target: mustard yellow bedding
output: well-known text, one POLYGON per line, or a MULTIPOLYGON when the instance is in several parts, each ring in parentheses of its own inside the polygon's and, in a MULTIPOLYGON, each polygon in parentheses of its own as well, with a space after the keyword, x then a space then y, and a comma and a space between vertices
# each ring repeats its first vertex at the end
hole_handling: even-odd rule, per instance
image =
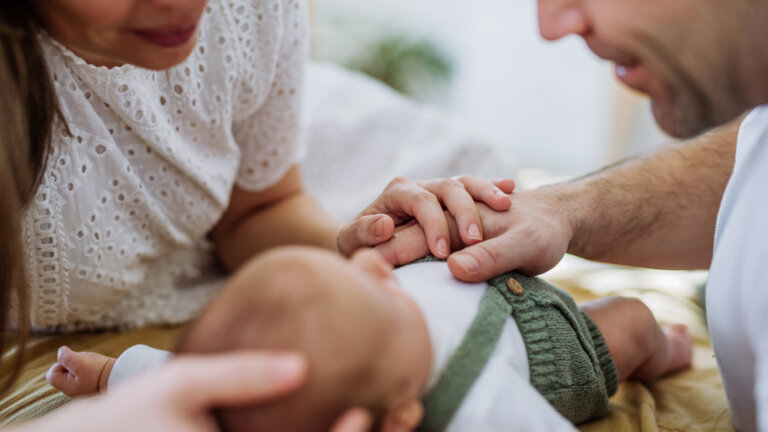
MULTIPOLYGON (((45 373, 56 360, 58 346, 66 345, 76 351, 88 350, 112 356, 117 356, 128 347, 140 343, 167 349, 172 347, 180 330, 179 328, 150 328, 124 333, 109 332, 72 334, 34 337, 28 346, 26 365, 20 378, 11 392, 0 400, 0 426, 35 418, 55 409, 71 399, 49 386, 45 379, 45 373)), ((9 373, 10 362, 8 358, 3 358, 0 367, 1 374, 9 373)))
POLYGON ((681 297, 650 288, 596 293, 579 285, 562 280, 552 281, 570 292, 578 302, 593 300, 602 296, 618 294, 635 296, 645 301, 660 321, 687 324, 695 340, 693 367, 651 383, 627 382, 621 384, 617 393, 611 400, 611 414, 602 419, 579 426, 579 430, 586 432, 607 432, 708 431, 734 431, 724 392, 706 327, 703 308, 693 299, 681 297))
MULTIPOLYGON (((729 431, 733 430, 727 404, 704 322, 703 309, 693 298, 669 294, 666 290, 644 289, 620 290, 621 295, 634 295, 646 301, 661 321, 682 322, 688 325, 696 341, 693 368, 650 384, 632 382, 622 384, 611 401, 612 409, 608 417, 580 426, 584 432, 729 431)), ((75 350, 87 350, 115 356, 131 345, 141 343, 160 348, 170 349, 179 333, 180 328, 152 328, 125 333, 98 333, 34 337, 28 348, 27 363, 20 380, 12 391, 0 400, 0 426, 41 416, 67 402, 68 398, 50 387, 44 379, 45 372, 55 361, 57 347, 67 345, 75 350)), ((553 282, 567 290, 580 302, 616 293, 604 290, 585 289, 584 278, 554 279, 553 282)), ((8 374, 9 362, 4 358, 0 366, 3 374, 8 374)))

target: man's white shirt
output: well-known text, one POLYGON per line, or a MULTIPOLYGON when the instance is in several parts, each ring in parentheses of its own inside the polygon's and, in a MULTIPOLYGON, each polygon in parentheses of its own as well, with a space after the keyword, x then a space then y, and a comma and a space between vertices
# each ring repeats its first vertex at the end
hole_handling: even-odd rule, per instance
POLYGON ((768 431, 768 125, 768 106, 762 106, 755 109, 742 123, 738 138, 734 170, 725 192, 718 216, 714 252, 707 289, 707 313, 712 341, 735 426, 740 431, 768 431))

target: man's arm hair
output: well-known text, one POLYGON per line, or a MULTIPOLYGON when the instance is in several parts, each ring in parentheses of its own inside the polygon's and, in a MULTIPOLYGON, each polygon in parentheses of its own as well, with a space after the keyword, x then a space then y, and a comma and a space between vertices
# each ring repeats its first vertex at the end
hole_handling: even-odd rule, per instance
POLYGON ((575 181, 551 187, 567 213, 573 228, 573 235, 567 252, 589 259, 620 264, 661 268, 690 269, 707 268, 711 262, 717 212, 733 166, 738 132, 742 117, 733 122, 690 141, 671 145, 647 155, 621 162, 575 181))

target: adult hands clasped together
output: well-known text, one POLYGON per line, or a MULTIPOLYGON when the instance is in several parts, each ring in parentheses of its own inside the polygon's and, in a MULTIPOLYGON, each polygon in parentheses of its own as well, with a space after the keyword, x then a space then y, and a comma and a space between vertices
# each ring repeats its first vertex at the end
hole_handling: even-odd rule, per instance
MULTIPOLYGON (((456 278, 469 282, 480 282, 514 268, 531 275, 543 273, 555 266, 567 251, 572 232, 571 222, 563 208, 558 204, 558 195, 553 191, 542 189, 510 195, 510 209, 503 211, 497 211, 479 202, 477 208, 484 235, 483 242, 464 242, 455 229, 455 224, 448 213, 452 235, 452 250, 457 251, 448 258, 449 268, 456 278)), ((429 253, 424 231, 420 225, 411 224, 400 228, 389 242, 376 246, 377 250, 393 265, 406 264, 429 253)))
POLYGON ((492 182, 468 176, 452 179, 437 179, 426 181, 412 181, 400 178, 391 182, 382 194, 353 221, 339 232, 339 250, 349 256, 358 247, 373 246, 393 265, 404 265, 429 254, 448 259, 449 267, 456 278, 469 282, 480 282, 514 268, 531 275, 544 273, 555 266, 567 251, 573 234, 572 221, 558 191, 553 187, 513 194, 515 183, 511 178, 492 182))
POLYGON ((440 258, 447 258, 456 245, 473 245, 496 235, 496 229, 486 220, 484 214, 496 212, 502 215, 509 209, 512 202, 508 195, 515 190, 515 182, 509 178, 492 182, 471 176, 463 176, 455 178, 414 181, 402 178, 394 179, 376 200, 362 211, 356 219, 341 229, 338 238, 338 248, 341 253, 348 256, 358 248, 381 245, 389 241, 388 246, 378 246, 392 264, 405 264, 430 253, 440 258), (476 202, 485 204, 477 207, 476 202))

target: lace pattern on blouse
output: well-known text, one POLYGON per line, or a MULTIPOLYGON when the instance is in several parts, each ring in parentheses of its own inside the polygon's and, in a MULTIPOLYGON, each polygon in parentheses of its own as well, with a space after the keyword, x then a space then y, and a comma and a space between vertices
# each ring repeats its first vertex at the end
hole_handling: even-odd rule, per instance
POLYGON ((300 96, 307 48, 306 5, 300 0, 211 0, 200 24, 198 43, 189 59, 166 71, 151 71, 128 65, 109 69, 91 65, 44 34, 40 38, 67 127, 57 127, 44 179, 25 215, 24 225, 33 325, 37 331, 65 331, 84 328, 132 327, 183 322, 193 316, 219 288, 222 278, 216 269, 206 235, 225 211, 233 185, 255 192, 275 184, 300 157, 299 128, 300 96))

